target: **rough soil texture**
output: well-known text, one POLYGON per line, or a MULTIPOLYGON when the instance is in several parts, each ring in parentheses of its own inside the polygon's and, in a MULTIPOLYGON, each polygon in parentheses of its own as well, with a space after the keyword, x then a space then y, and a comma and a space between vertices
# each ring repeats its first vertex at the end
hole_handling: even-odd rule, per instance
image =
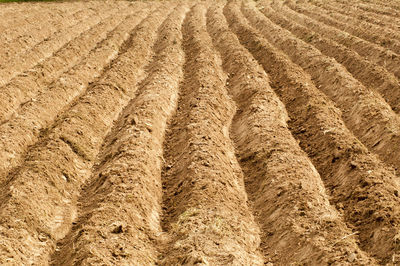
POLYGON ((126 1, 44 2, 0 4, 0 265, 358 265, 398 265, 400 259, 400 2, 377 0, 348 2, 343 0, 268 1, 235 0, 231 1, 126 1))

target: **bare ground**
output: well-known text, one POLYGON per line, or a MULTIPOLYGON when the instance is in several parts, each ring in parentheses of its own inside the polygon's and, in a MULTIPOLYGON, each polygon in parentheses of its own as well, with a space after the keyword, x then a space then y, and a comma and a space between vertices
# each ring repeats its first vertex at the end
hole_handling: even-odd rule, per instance
POLYGON ((395 265, 400 262, 400 148, 400 44, 399 3, 376 0, 348 2, 344 1, 235 1, 98 2, 78 2, 1 4, 0 16, 0 264, 5 265, 288 265, 395 265))

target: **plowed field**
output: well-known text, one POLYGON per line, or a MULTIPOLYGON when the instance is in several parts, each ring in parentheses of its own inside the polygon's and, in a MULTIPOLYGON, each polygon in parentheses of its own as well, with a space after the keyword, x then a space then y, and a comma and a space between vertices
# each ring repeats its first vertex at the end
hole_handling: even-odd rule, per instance
POLYGON ((382 1, 309 0, 303 1, 234 0, 230 1, 169 1, 153 2, 103 1, 0 4, 0 265, 195 265, 395 265, 400 263, 400 1, 382 1))

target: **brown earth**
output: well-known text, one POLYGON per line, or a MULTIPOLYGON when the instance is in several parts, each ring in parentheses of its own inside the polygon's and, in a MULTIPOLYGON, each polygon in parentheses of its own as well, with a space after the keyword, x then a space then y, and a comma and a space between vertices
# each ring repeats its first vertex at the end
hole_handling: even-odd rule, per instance
POLYGON ((400 20, 400 3, 377 0, 348 2, 343 0, 271 1, 234 0, 230 1, 126 1, 44 2, 0 4, 0 265, 371 265, 396 265, 400 263, 400 20))

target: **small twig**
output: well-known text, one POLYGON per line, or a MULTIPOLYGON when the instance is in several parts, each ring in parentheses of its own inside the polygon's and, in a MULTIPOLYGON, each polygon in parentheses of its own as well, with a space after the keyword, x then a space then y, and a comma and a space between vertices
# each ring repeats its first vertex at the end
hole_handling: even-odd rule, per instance
POLYGON ((340 239, 336 241, 333 245, 333 246, 340 242, 341 241, 351 236, 355 235, 359 233, 357 230, 356 232, 346 235, 340 239))

